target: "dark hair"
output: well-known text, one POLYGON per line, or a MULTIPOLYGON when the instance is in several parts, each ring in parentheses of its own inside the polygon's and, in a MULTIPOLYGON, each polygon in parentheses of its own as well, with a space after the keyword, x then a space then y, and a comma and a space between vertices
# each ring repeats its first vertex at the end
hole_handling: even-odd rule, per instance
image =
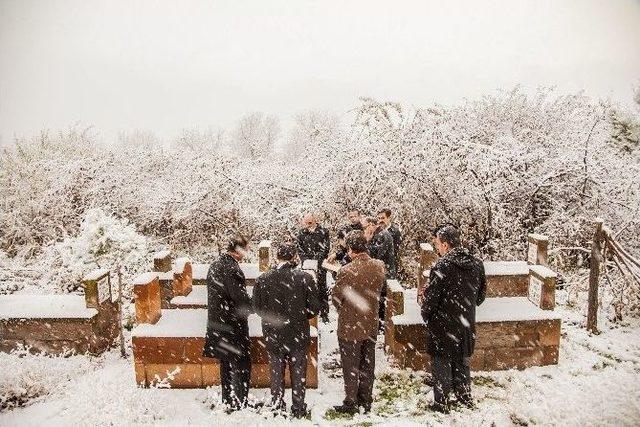
POLYGON ((247 238, 240 234, 233 234, 229 239, 226 248, 227 251, 231 251, 235 252, 240 248, 246 249, 249 243, 247 238))
POLYGON ((378 214, 383 213, 387 218, 391 217, 392 213, 392 211, 390 209, 386 208, 379 210, 378 214))
POLYGON ((443 243, 447 243, 453 248, 461 246, 461 235, 459 229, 454 225, 450 223, 440 225, 434 229, 433 234, 436 237, 443 243))
POLYGON ((337 235, 338 239, 345 239, 347 235, 347 232, 343 229, 342 229, 338 231, 337 235))
POLYGON ((276 255, 279 260, 287 261, 291 261, 296 256, 297 252, 297 248, 294 244, 286 243, 279 246, 276 255))
POLYGON ((378 219, 372 216, 366 216, 364 219, 365 222, 370 224, 374 224, 378 225, 378 219))
POLYGON ((357 212, 359 216, 361 213, 361 212, 359 208, 351 208, 350 210, 349 208, 347 212, 357 212))
POLYGON ((356 230, 349 232, 346 238, 346 247, 355 253, 362 253, 367 251, 367 241, 365 237, 363 232, 359 230, 356 230))

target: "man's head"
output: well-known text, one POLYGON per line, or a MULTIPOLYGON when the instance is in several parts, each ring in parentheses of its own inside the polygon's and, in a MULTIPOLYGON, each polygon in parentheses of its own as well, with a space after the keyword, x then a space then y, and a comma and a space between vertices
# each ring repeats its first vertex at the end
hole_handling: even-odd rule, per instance
POLYGON ((315 229, 317 225, 317 221, 313 213, 308 213, 306 214, 305 214, 302 221, 303 225, 303 227, 309 230, 311 230, 315 229))
POLYGON ((245 258, 249 249, 249 242, 247 238, 240 234, 234 234, 228 240, 226 249, 229 254, 239 261, 245 258))
POLYGON ((445 224, 437 227, 436 228, 433 233, 434 238, 433 240, 435 249, 442 256, 444 255, 452 249, 461 246, 461 238, 459 229, 454 224, 445 224))
POLYGON ((295 245, 290 243, 286 243, 279 246, 276 255, 279 262, 291 262, 295 260, 297 253, 297 249, 295 245))
POLYGON ((361 216, 360 211, 356 209, 351 209, 347 214, 348 219, 350 223, 350 224, 355 225, 361 222, 361 216))
POLYGON ((371 216, 367 216, 362 219, 363 232, 364 231, 371 230, 375 230, 379 227, 379 223, 376 217, 371 216))
POLYGON ((367 241, 362 231, 356 230, 349 233, 346 237, 346 244, 348 255, 353 259, 354 256, 367 252, 367 241))
POLYGON ((381 210, 380 210, 377 215, 378 221, 388 227, 390 224, 392 215, 392 211, 390 209, 386 208, 381 210))

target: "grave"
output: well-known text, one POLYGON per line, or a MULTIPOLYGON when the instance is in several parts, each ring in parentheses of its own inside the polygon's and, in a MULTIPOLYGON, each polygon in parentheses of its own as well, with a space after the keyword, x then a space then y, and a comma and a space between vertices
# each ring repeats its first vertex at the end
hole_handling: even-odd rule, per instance
MULTIPOLYGON (((491 370, 522 369, 533 366, 558 364, 561 318, 553 311, 555 307, 555 296, 556 274, 541 262, 546 263, 548 240, 544 235, 530 235, 528 241, 528 261, 484 262, 487 279, 487 298, 476 310, 476 347, 470 361, 472 370, 491 370)), ((428 283, 429 270, 438 258, 430 244, 422 244, 418 288, 405 289, 396 281, 388 281, 388 310, 385 329, 385 350, 398 367, 419 370, 429 370, 431 361, 427 353, 426 328, 421 316, 417 296, 428 283)))
POLYGON ((22 346, 29 347, 31 352, 45 352, 51 354, 64 354, 68 352, 97 355, 108 349, 119 335, 119 326, 118 305, 111 288, 110 272, 106 270, 96 270, 85 276, 82 280, 84 295, 67 294, 59 295, 35 295, 13 294, 0 296, 0 350, 6 352, 22 346))
MULTIPOLYGON (((161 302, 163 289, 175 289, 174 285, 160 286, 160 272, 151 272, 138 276, 134 282, 134 289, 137 324, 132 331, 132 340, 134 355, 135 379, 138 386, 147 387, 164 378, 174 388, 196 388, 220 385, 219 364, 218 359, 202 357, 207 319, 207 301, 206 276, 209 264, 172 263, 169 253, 161 253, 162 257, 154 258, 154 269, 170 266, 175 281, 175 272, 191 271, 193 276, 184 275, 190 283, 184 286, 189 292, 172 296, 165 305, 161 302), (156 264, 156 259, 163 260, 156 264)), ((251 356, 252 362, 251 387, 261 388, 270 386, 270 377, 268 359, 259 316, 252 314, 249 318, 249 332, 251 340, 251 356)), ((270 241, 262 241, 259 247, 259 262, 254 264, 241 264, 248 285, 247 290, 251 294, 256 278, 270 267, 270 241)), ((317 319, 311 319, 310 324, 311 345, 309 349, 307 369, 307 388, 318 388, 318 344, 317 319)), ((288 388, 290 382, 286 374, 286 383, 288 388)))

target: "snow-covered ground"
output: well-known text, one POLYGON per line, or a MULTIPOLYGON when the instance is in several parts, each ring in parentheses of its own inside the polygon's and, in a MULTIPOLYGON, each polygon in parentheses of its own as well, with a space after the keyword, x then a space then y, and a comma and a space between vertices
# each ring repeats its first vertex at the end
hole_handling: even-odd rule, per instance
MULTIPOLYGON (((326 412, 332 405, 339 404, 343 396, 341 372, 339 368, 334 313, 331 325, 321 325, 320 371, 320 389, 308 391, 307 400, 312 412, 312 419, 293 422, 302 425, 493 425, 638 425, 640 421, 640 321, 634 320, 620 324, 610 324, 601 318, 601 335, 590 336, 582 326, 583 316, 576 311, 558 307, 563 320, 560 358, 558 366, 532 368, 524 371, 474 372, 473 391, 478 403, 477 410, 456 409, 449 415, 436 414, 425 408, 432 398, 431 388, 423 383, 424 374, 398 370, 390 367, 379 342, 376 371, 377 375, 374 409, 370 415, 357 415, 351 419, 326 417, 326 412)), ((145 424, 168 425, 266 425, 283 424, 291 421, 264 411, 245 411, 227 416, 219 406, 219 387, 196 390, 144 389, 135 387, 131 355, 124 361, 116 349, 98 358, 79 356, 52 359, 34 356, 0 355, 0 392, 25 388, 37 395, 26 406, 0 412, 0 426, 59 425, 136 425, 145 424)), ((252 390, 253 399, 263 400, 268 396, 268 389, 252 390)))

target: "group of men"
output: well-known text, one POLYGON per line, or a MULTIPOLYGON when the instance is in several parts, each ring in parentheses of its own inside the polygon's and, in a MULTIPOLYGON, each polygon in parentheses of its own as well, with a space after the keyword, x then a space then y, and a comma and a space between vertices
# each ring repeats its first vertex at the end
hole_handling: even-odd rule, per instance
MULTIPOLYGON (((317 262, 317 273, 318 289, 321 305, 319 314, 323 322, 328 322, 329 304, 329 294, 326 281, 327 271, 322 265, 325 260, 330 263, 338 263, 343 266, 350 262, 345 240, 347 235, 353 231, 362 231, 367 242, 368 251, 371 257, 383 261, 385 265, 387 279, 395 279, 397 275, 402 234, 398 225, 392 221, 392 211, 388 209, 383 209, 378 212, 377 217, 369 216, 362 216, 359 210, 355 209, 347 212, 348 224, 338 230, 337 236, 338 246, 331 254, 331 241, 329 231, 320 225, 313 214, 308 214, 303 217, 303 226, 297 237, 297 245, 301 262, 311 260, 317 262)), ((384 320, 384 314, 386 295, 386 286, 384 286, 380 311, 380 319, 384 320)))
MULTIPOLYGON (((285 367, 289 366, 292 394, 291 412, 294 417, 306 417, 308 413, 305 402, 307 359, 310 336, 309 320, 319 314, 324 321, 328 321, 329 295, 338 313, 337 332, 344 381, 345 397, 342 404, 334 407, 337 412, 351 414, 371 411, 375 366, 375 346, 384 312, 386 281, 396 275, 401 237, 398 227, 391 223, 391 212, 383 209, 377 218, 369 217, 361 218, 358 211, 349 212, 349 224, 338 232, 338 248, 331 253, 328 231, 318 224, 313 215, 306 215, 296 243, 284 243, 277 247, 277 265, 257 278, 251 298, 247 291, 244 275, 239 264, 249 249, 249 241, 240 235, 231 238, 224 254, 211 264, 207 277, 208 299, 208 319, 204 355, 219 359, 223 402, 231 412, 249 406, 248 395, 251 372, 250 343, 247 316, 254 311, 260 316, 270 364, 272 409, 285 411, 284 395, 285 367), (341 264, 331 291, 327 290, 326 271, 321 265, 325 261, 341 264), (317 278, 296 266, 306 260, 317 260, 317 278)), ((450 406, 449 395, 453 389, 459 403, 472 406, 468 358, 473 351, 475 332, 475 306, 484 300, 484 271, 481 263, 460 246, 460 234, 455 226, 447 225, 434 231, 434 244, 442 256, 432 270, 428 286, 422 298, 422 315, 428 326, 429 350, 433 357, 434 399, 433 409, 446 412, 450 406)))

